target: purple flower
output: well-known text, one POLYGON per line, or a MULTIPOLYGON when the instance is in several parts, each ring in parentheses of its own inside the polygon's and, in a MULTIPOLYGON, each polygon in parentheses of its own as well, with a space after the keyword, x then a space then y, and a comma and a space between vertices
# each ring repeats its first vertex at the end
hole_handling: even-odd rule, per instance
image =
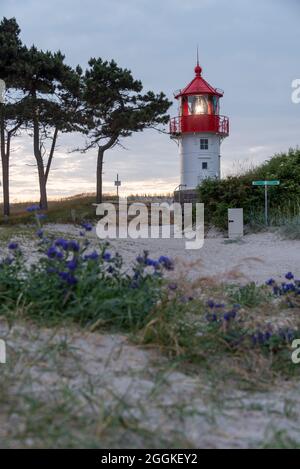
POLYGON ((290 280, 294 278, 294 274, 293 276, 292 272, 288 272, 285 276, 286 279, 290 280))
POLYGON ((19 244, 15 242, 11 242, 10 244, 9 242, 8 249, 13 250, 14 250, 18 249, 19 245, 19 244))
POLYGON ((71 273, 67 272, 59 272, 59 276, 60 276, 62 280, 66 281, 70 286, 77 284, 78 281, 76 277, 74 277, 71 273))
POLYGON ((272 278, 270 278, 270 279, 266 281, 266 285, 271 286, 275 284, 275 280, 272 278))
POLYGON ((80 246, 78 242, 74 240, 72 240, 68 242, 68 249, 73 250, 71 251, 78 252, 80 250, 80 246))
POLYGON ((295 287, 294 283, 283 283, 282 286, 282 291, 283 293, 287 293, 291 291, 295 291, 296 289, 296 285, 295 287))
POLYGON ((99 258, 99 254, 95 251, 91 252, 93 253, 87 254, 84 256, 84 260, 97 260, 99 258))
POLYGON ((62 253, 58 251, 55 247, 56 246, 52 246, 47 250, 47 254, 48 258, 52 259, 56 258, 61 259, 62 257, 62 253))
POLYGON ((171 290, 176 290, 177 288, 177 284, 176 283, 172 283, 168 285, 168 288, 171 290))
POLYGON ((111 254, 108 252, 104 252, 102 256, 103 260, 108 261, 111 259, 111 254))
POLYGON ((51 246, 47 251, 47 254, 48 258, 54 258, 56 257, 57 249, 56 251, 55 247, 51 246))
POLYGON ((27 206, 26 211, 32 213, 30 212, 34 212, 40 210, 40 209, 39 205, 33 205, 28 207, 27 206))
POLYGON ((60 238, 56 240, 54 244, 56 245, 54 246, 60 247, 65 250, 69 249, 68 248, 68 241, 62 238, 60 238))
POLYGON ((217 322, 217 316, 214 312, 213 314, 208 313, 206 316, 207 321, 212 322, 217 322))
POLYGON ((160 256, 160 259, 159 257, 158 262, 167 270, 172 270, 174 269, 174 265, 173 261, 169 258, 165 256, 160 256))
POLYGON ((77 259, 73 259, 69 261, 68 260, 66 264, 68 269, 71 270, 75 270, 77 268, 78 264, 78 263, 77 259))
POLYGON ((207 306, 210 308, 214 308, 215 304, 213 300, 212 301, 211 299, 207 301, 207 306))
POLYGON ((150 266, 154 266, 154 268, 157 264, 159 262, 152 259, 148 258, 146 259, 145 260, 145 265, 150 266))
POLYGON ((268 341, 271 337, 272 335, 268 330, 265 334, 265 341, 268 341))
POLYGON ((67 282, 70 286, 75 285, 79 282, 78 281, 77 278, 72 275, 69 275, 67 279, 67 282))
POLYGON ((87 223, 82 223, 81 226, 87 231, 92 231, 93 226, 91 225, 93 224, 87 223))
POLYGON ((67 272, 59 272, 59 276, 64 280, 66 281, 69 275, 69 273, 67 272))
POLYGON ((39 238, 43 238, 44 232, 42 229, 38 229, 36 233, 36 234, 39 238))
POLYGON ((41 219, 45 219, 46 218, 46 214, 41 214, 43 213, 39 214, 36 214, 36 217, 41 220, 41 219))

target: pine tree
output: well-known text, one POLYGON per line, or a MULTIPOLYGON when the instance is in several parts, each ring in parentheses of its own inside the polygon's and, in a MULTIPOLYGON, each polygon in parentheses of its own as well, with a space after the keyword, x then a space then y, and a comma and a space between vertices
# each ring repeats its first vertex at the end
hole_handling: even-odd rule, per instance
POLYGON ((5 82, 6 92, 6 97, 5 101, 0 102, 0 140, 2 172, 3 200, 3 212, 4 216, 9 216, 10 212, 9 179, 9 168, 11 148, 11 140, 18 132, 22 124, 21 116, 23 111, 23 101, 24 97, 23 93, 16 93, 20 83, 19 76, 18 59, 22 48, 22 44, 19 37, 20 31, 18 24, 14 18, 8 19, 4 17, 0 24, 0 78, 5 82), (11 95, 13 93, 13 100, 11 95))
POLYGON ((84 128, 87 136, 87 143, 83 151, 93 148, 97 148, 96 191, 96 203, 102 203, 102 175, 104 154, 106 150, 110 149, 119 144, 121 139, 132 135, 133 132, 138 132, 150 127, 154 128, 160 124, 166 124, 170 118, 166 113, 171 103, 162 92, 156 95, 153 91, 142 94, 143 87, 141 81, 134 79, 130 70, 120 68, 113 60, 109 62, 93 58, 89 62, 89 67, 85 74, 84 79, 83 105, 85 109, 86 124, 84 128))

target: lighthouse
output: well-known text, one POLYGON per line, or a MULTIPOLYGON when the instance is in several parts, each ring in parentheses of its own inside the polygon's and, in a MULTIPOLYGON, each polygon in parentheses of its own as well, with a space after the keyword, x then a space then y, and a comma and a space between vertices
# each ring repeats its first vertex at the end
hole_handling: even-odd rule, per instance
POLYGON ((184 200, 191 200, 195 198, 195 189, 207 178, 220 179, 220 166, 221 154, 220 149, 222 140, 229 135, 229 121, 228 117, 220 115, 220 99, 223 95, 223 91, 212 87, 202 76, 202 69, 197 58, 197 64, 194 70, 195 75, 192 81, 184 88, 175 93, 175 97, 178 101, 178 116, 170 119, 170 137, 178 142, 180 162, 180 179, 179 192, 184 194, 184 200))

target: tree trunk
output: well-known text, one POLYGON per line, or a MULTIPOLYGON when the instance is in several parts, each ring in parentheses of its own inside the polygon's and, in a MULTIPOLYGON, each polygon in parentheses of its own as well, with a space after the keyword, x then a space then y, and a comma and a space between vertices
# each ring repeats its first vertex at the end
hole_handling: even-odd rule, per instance
POLYGON ((46 183, 47 183, 50 171, 53 158, 55 150, 58 134, 58 128, 56 127, 53 135, 51 147, 47 164, 45 175, 46 183))
POLYGON ((40 208, 46 210, 48 209, 47 193, 46 188, 46 181, 44 165, 40 147, 40 134, 39 123, 38 108, 36 108, 33 120, 33 134, 34 154, 37 164, 39 181, 40 193, 40 208))
POLYGON ((4 217, 8 217, 10 214, 10 210, 9 189, 9 157, 5 153, 4 158, 2 155, 2 174, 3 194, 3 213, 4 217))
POLYGON ((47 211, 48 207, 47 195, 46 186, 46 181, 44 169, 43 161, 37 161, 38 173, 39 180, 40 196, 40 208, 47 211))
POLYGON ((102 184, 103 166, 104 152, 109 149, 111 148, 117 143, 118 139, 118 135, 113 135, 106 144, 102 146, 98 146, 97 168, 96 171, 96 203, 102 203, 103 198, 102 189, 102 184))
POLYGON ((10 136, 8 137, 7 146, 5 143, 5 135, 4 120, 3 111, 1 110, 0 134, 1 142, 1 153, 2 171, 3 205, 3 213, 4 217, 8 217, 10 214, 9 189, 9 163, 10 141, 10 136))
MULTIPOLYGON (((50 151, 48 160, 44 176, 45 184, 44 182, 45 188, 46 192, 46 188, 50 171, 53 158, 57 140, 58 133, 58 129, 56 128, 55 128, 50 151)), ((41 195, 42 192, 41 187, 41 180, 43 180, 43 176, 39 173, 40 189, 40 207, 42 208, 43 203, 41 195)), ((47 198, 47 194, 45 194, 46 200, 47 198)))
POLYGON ((97 167, 96 174, 96 203, 102 203, 102 183, 103 165, 104 151, 102 147, 98 147, 97 167))

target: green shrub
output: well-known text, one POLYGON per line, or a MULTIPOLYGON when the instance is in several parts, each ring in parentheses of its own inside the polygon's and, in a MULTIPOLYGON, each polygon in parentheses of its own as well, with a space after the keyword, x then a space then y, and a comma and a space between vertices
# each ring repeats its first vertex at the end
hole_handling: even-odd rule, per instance
POLYGON ((267 180, 278 179, 281 183, 279 186, 269 187, 270 223, 274 225, 280 225, 288 219, 299 215, 300 211, 300 149, 290 149, 287 154, 284 153, 273 156, 270 160, 240 176, 231 176, 222 180, 217 180, 207 179, 198 187, 199 201, 205 204, 205 213, 206 221, 214 225, 223 229, 227 228, 227 212, 228 208, 244 208, 244 223, 258 227, 264 225, 264 187, 256 187, 252 186, 252 180, 267 180))

